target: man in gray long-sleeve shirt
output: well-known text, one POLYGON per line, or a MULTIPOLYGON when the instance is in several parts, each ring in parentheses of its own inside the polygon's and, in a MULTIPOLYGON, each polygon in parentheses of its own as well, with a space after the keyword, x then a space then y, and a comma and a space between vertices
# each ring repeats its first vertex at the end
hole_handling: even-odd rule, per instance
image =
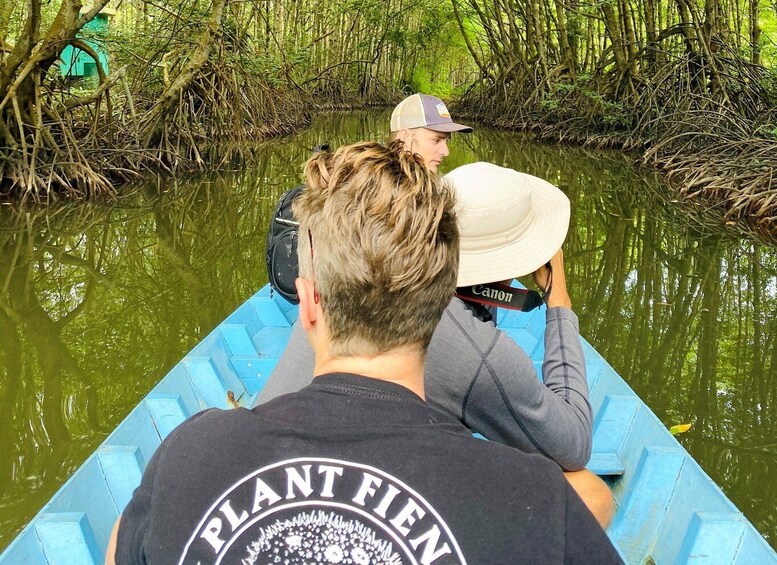
MULTIPOLYGON (((488 438, 529 452, 538 452, 557 462, 567 472, 567 478, 604 526, 609 523, 613 511, 612 496, 603 481, 583 469, 590 456, 592 440, 592 415, 588 397, 584 356, 579 338, 578 322, 567 293, 561 244, 565 238, 569 220, 569 201, 556 187, 536 177, 485 163, 476 163, 453 170, 447 177, 457 191, 462 247, 458 286, 468 290, 467 299, 453 298, 433 335, 426 361, 426 402, 459 418, 466 426, 488 438), (493 296, 510 291, 496 283, 532 273, 539 287, 547 290, 545 300, 547 304, 543 382, 539 381, 533 365, 526 353, 507 335, 495 327, 495 304, 511 307, 493 296), (492 300, 481 299, 487 293, 492 300)), ((294 327, 289 345, 259 397, 260 403, 308 385, 312 377, 313 354, 300 327, 294 327)))

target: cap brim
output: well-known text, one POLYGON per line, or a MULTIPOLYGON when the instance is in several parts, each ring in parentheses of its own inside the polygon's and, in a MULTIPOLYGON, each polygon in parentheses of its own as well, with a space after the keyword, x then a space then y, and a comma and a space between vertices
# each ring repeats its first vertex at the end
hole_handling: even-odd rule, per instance
POLYGON ((424 128, 439 132, 447 133, 454 132, 466 133, 470 133, 474 130, 471 127, 451 122, 447 122, 445 123, 429 125, 422 126, 424 128))
POLYGON ((457 286, 468 286, 502 281, 530 274, 548 262, 562 246, 568 231, 570 216, 570 202, 562 191, 548 182, 528 174, 520 173, 526 177, 532 190, 532 206, 534 217, 534 224, 529 232, 518 240, 488 251, 466 251, 466 237, 462 236, 462 245, 457 282, 457 286))

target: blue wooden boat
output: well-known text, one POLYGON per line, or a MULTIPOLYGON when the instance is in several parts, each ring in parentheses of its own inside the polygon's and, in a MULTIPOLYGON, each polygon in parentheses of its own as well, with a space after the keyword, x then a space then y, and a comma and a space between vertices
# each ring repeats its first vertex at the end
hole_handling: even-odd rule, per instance
MULTIPOLYGON (((0 556, 0 565, 43 564, 77 565, 102 563, 112 525, 130 499, 146 465, 161 440, 185 418, 207 407, 230 408, 233 396, 243 406, 251 406, 286 345, 297 309, 265 287, 243 304, 175 366, 61 488, 0 556)), ((608 533, 627 563, 642 564, 777 564, 777 554, 614 370, 584 339, 591 399, 595 414, 594 451, 588 468, 607 478, 619 508, 608 533)), ((543 356, 544 313, 499 312, 500 326, 530 354, 539 370, 543 356)))

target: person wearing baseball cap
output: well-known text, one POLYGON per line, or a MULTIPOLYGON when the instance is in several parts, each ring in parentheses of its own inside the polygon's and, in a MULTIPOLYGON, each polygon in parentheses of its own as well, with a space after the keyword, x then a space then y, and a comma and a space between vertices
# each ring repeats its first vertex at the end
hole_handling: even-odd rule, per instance
POLYGON ((472 133, 471 127, 453 122, 445 103, 438 97, 419 93, 407 97, 394 108, 391 117, 390 126, 392 134, 392 139, 401 139, 407 149, 421 156, 429 169, 436 172, 443 159, 449 154, 448 145, 452 132, 472 133))
MULTIPOLYGON (((401 140, 403 148, 420 156, 429 170, 436 173, 439 165, 449 153, 447 145, 452 132, 471 133, 471 127, 453 122, 447 108, 442 100, 434 96, 423 94, 414 94, 406 98, 394 108, 390 119, 391 140, 401 140)), ((272 289, 294 304, 297 300, 295 281, 297 274, 297 230, 292 211, 292 203, 303 191, 305 185, 299 185, 285 192, 279 201, 269 226, 266 247, 266 261, 267 271, 272 289)), ((329 151, 329 145, 325 143, 312 149, 314 153, 320 151, 329 151)))

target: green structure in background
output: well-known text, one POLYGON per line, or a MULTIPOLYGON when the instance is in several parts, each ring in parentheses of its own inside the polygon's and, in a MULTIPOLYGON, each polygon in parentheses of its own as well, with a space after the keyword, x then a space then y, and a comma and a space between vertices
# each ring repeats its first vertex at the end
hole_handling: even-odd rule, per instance
MULTIPOLYGON (((71 45, 67 45, 60 56, 60 70, 62 75, 66 77, 98 77, 97 63, 89 54, 71 45)), ((109 24, 109 19, 115 15, 116 10, 105 8, 82 28, 82 33, 89 38, 78 36, 98 53, 99 62, 105 73, 109 72, 108 54, 100 41, 96 39, 107 32, 109 24)), ((81 10, 82 15, 92 8, 84 6, 81 10)))

